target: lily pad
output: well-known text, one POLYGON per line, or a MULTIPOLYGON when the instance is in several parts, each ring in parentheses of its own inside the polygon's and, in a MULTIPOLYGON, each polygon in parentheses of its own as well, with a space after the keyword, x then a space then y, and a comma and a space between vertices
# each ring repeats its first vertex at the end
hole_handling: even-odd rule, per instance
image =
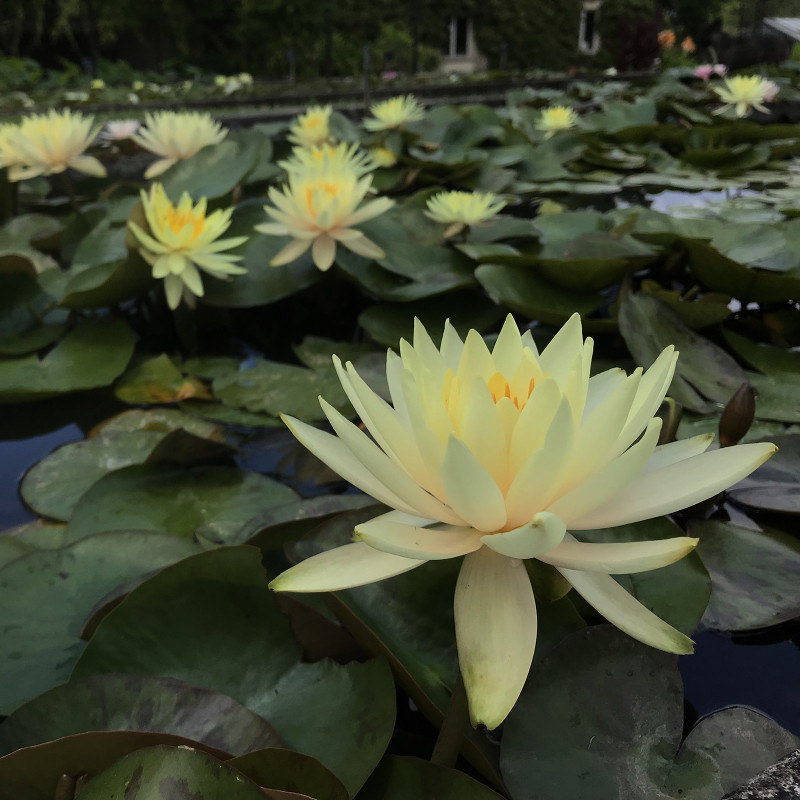
POLYGON ((75 508, 67 529, 67 537, 73 541, 101 531, 121 530, 166 531, 178 537, 189 538, 200 534, 204 540, 219 543, 235 542, 238 533, 247 521, 268 507, 289 503, 297 499, 296 493, 287 486, 255 473, 246 473, 232 467, 200 467, 189 469, 147 464, 130 466, 108 474, 99 480, 83 495, 75 508))
POLYGON ((745 528, 738 525, 716 521, 695 521, 690 526, 691 533, 701 539, 697 550, 711 577, 712 595, 703 622, 709 628, 726 631, 745 631, 771 626, 800 616, 800 600, 797 593, 797 583, 800 578, 800 545, 796 537, 772 527, 764 525, 760 528, 745 528))
POLYGON ((128 369, 115 383, 115 395, 126 404, 153 404, 178 402, 192 398, 203 399, 211 399, 211 393, 205 384, 190 376, 185 376, 165 353, 157 357, 141 361, 128 369))
POLYGON ((58 686, 22 706, 6 719, 0 727, 0 749, 6 752, 82 732, 109 730, 130 730, 168 733, 185 737, 233 754, 242 754, 265 747, 280 747, 282 743, 277 733, 265 720, 226 695, 172 678, 159 676, 114 674, 93 676, 58 686))
POLYGON ((300 647, 292 637, 287 619, 281 614, 266 581, 259 550, 248 546, 213 550, 178 564, 137 588, 101 621, 74 673, 74 678, 119 671, 171 676, 226 693, 269 721, 290 747, 313 756, 338 776, 352 795, 358 790, 382 756, 394 727, 395 693, 390 671, 383 660, 337 666, 334 662, 302 663, 300 647), (237 659, 221 659, 220 652, 236 652, 237 659))
POLYGON ((125 323, 119 320, 103 321, 83 321, 41 360, 36 356, 0 361, 0 403, 15 403, 55 396, 62 393, 76 391, 109 385, 125 368, 133 352, 134 344, 133 333, 125 323))
POLYGON ((0 605, 4 610, 4 647, 0 663, 0 713, 8 714, 24 702, 66 680, 73 664, 85 646, 79 637, 84 621, 96 605, 120 585, 128 585, 145 575, 197 552, 197 545, 165 534, 134 532, 96 535, 61 549, 35 551, 16 559, 0 570, 0 605))

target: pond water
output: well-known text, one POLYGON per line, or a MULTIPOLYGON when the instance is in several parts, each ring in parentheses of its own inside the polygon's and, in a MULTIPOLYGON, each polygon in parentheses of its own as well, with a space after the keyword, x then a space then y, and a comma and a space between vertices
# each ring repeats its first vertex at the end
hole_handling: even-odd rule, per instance
MULTIPOLYGON (((695 635, 696 650, 694 655, 679 658, 679 668, 684 681, 688 723, 692 724, 694 715, 701 717, 731 705, 746 705, 770 716, 787 729, 800 736, 800 694, 796 682, 786 681, 786 675, 800 675, 800 649, 790 637, 796 632, 790 624, 761 635, 731 638, 712 631, 704 631, 695 635)), ((15 434, 6 430, 0 440, 0 528, 7 528, 33 520, 35 516, 24 506, 17 492, 19 481, 26 470, 58 446, 85 437, 82 429, 77 423, 66 423, 54 430, 25 438, 10 438, 15 434)), ((279 430, 257 438, 263 444, 243 449, 241 467, 268 472, 278 458, 281 447, 270 447, 270 439, 286 440, 286 431, 279 430)), ((43 413, 42 425, 47 427, 47 414, 43 413)), ((27 407, 35 412, 35 404, 27 407)), ((45 413, 48 404, 40 408, 45 413)))

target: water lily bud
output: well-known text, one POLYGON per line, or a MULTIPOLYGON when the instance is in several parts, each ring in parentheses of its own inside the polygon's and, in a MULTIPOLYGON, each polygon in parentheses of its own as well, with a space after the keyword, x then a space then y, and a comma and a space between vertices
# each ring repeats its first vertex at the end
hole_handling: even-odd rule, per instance
POLYGON ((719 442, 721 447, 728 447, 736 444, 742 439, 749 429, 754 419, 756 394, 754 387, 748 382, 744 382, 728 402, 721 417, 719 425, 719 442))

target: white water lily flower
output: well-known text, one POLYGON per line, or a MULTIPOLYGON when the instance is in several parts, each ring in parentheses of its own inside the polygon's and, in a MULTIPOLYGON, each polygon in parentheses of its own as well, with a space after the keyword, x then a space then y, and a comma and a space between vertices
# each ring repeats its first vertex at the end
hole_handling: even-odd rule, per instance
POLYGON ((772 81, 764 79, 759 76, 735 76, 724 79, 724 87, 714 86, 713 89, 725 104, 712 113, 720 114, 733 107, 737 117, 745 117, 753 108, 766 114, 770 111, 764 106, 764 102, 771 102, 779 91, 779 87, 772 81))
POLYGON ((127 120, 116 120, 107 122, 103 130, 100 135, 100 138, 107 143, 124 141, 132 138, 139 128, 141 123, 137 120, 133 119, 127 120))
POLYGON ((375 169, 376 165, 371 155, 360 150, 357 143, 350 144, 342 143, 335 145, 324 144, 308 148, 302 147, 294 148, 291 157, 277 164, 289 174, 326 174, 334 172, 346 173, 351 172, 359 176, 367 173, 375 169))
POLYGON ((246 273, 245 269, 235 263, 240 260, 241 256, 221 252, 238 246, 248 240, 246 236, 223 239, 218 238, 230 227, 233 209, 217 210, 206 217, 206 199, 202 198, 195 206, 189 194, 184 192, 178 204, 174 205, 167 196, 161 184, 154 182, 148 195, 142 190, 141 197, 149 231, 145 231, 134 222, 129 220, 128 225, 142 246, 139 251, 142 256, 152 267, 154 279, 163 279, 167 301, 170 308, 175 309, 183 298, 189 305, 194 305, 194 298, 205 294, 199 269, 217 278, 246 273))
POLYGON ((204 147, 220 143, 227 136, 227 131, 207 113, 191 112, 157 112, 145 114, 145 126, 131 137, 139 146, 162 157, 148 168, 144 176, 147 180, 160 175, 177 162, 191 157, 204 147))
POLYGON ((331 137, 329 123, 332 112, 332 106, 310 106, 306 112, 298 117, 295 122, 289 129, 287 139, 294 144, 301 147, 310 147, 330 143, 331 137))
POLYGON ((424 109, 412 95, 394 97, 373 105, 370 109, 372 117, 364 120, 363 124, 365 129, 371 131, 379 131, 403 128, 407 123, 422 119, 425 113, 424 109))
POLYGON ((269 197, 275 207, 265 206, 265 212, 276 221, 255 226, 257 231, 271 235, 291 236, 292 240, 270 261, 271 267, 291 263, 311 247, 314 263, 322 271, 328 270, 334 262, 338 242, 354 252, 368 258, 382 258, 385 254, 383 250, 353 226, 386 212, 394 203, 390 198, 381 197, 360 205, 371 188, 372 176, 360 177, 354 172, 337 169, 324 172, 313 169, 307 172, 289 172, 288 184, 281 190, 270 186, 269 197))
POLYGON ((631 543, 582 543, 566 531, 615 527, 667 514, 709 498, 748 475, 777 449, 771 444, 747 444, 706 452, 712 438, 706 434, 657 447, 661 421, 654 417, 671 382, 677 355, 669 346, 646 372, 611 369, 590 377, 592 339, 583 341, 579 316, 574 315, 540 354, 529 332, 521 334, 510 315, 491 352, 474 329, 463 342, 448 323, 438 349, 420 323, 416 322, 413 346, 402 340, 399 354, 387 353, 387 374, 392 406, 373 393, 352 366, 334 359, 339 377, 368 434, 320 399, 335 436, 289 417, 284 418, 295 436, 320 459, 354 485, 395 510, 355 527, 356 542, 314 556, 280 574, 270 585, 277 591, 316 592, 345 589, 395 576, 431 560, 464 556, 454 598, 457 647, 473 725, 499 726, 514 705, 529 672, 536 640, 536 605, 523 559, 536 558, 556 568, 600 614, 636 639, 669 652, 690 653, 693 642, 652 613, 610 576, 649 570, 672 563, 691 551, 698 540, 686 537, 631 543))
POLYGON ((97 158, 84 154, 99 132, 100 126, 93 125, 93 118, 69 111, 59 112, 52 110, 45 114, 34 114, 24 118, 19 124, 6 132, 9 147, 19 158, 16 164, 9 165, 8 179, 13 182, 43 175, 59 174, 70 168, 95 177, 106 177, 106 170, 97 158))
POLYGON ((543 110, 538 121, 535 126, 536 129, 545 132, 545 139, 548 139, 560 131, 567 130, 576 127, 578 123, 578 116, 573 109, 565 106, 557 106, 543 110))
POLYGON ((497 214, 506 204, 506 200, 498 199, 492 192, 477 192, 448 191, 438 193, 429 199, 427 203, 427 209, 424 214, 435 221, 449 224, 443 235, 445 239, 454 235, 467 226, 481 226, 497 214))

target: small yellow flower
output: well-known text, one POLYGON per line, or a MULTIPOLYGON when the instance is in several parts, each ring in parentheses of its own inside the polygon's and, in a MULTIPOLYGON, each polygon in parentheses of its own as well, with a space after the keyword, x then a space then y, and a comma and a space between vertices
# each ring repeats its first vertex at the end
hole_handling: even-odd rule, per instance
POLYGON ((227 136, 227 131, 207 113, 193 112, 166 112, 145 114, 145 128, 140 129, 132 138, 139 146, 162 157, 146 170, 144 177, 148 179, 158 176, 178 161, 189 158, 205 146, 219 144, 227 136))
POLYGON ((7 134, 11 147, 20 157, 20 161, 9 169, 9 181, 19 181, 42 175, 58 174, 70 168, 95 177, 105 177, 107 171, 96 158, 84 154, 99 132, 100 126, 93 126, 93 118, 66 110, 60 113, 53 110, 45 114, 36 114, 25 118, 7 134))
POLYGON ((735 76, 724 79, 725 87, 712 86, 712 88, 725 104, 712 113, 720 114, 733 107, 737 117, 744 117, 753 109, 766 113, 770 112, 763 104, 767 102, 771 102, 779 91, 779 87, 774 82, 755 76, 735 76))
POLYGON ((223 75, 216 75, 214 80, 215 86, 220 87, 224 87, 227 82, 228 78, 223 75))
POLYGON ((251 74, 246 72, 241 72, 243 73, 239 73, 237 77, 241 84, 248 86, 253 84, 253 78, 251 74))
POLYGON ((277 164, 288 173, 318 174, 336 172, 352 172, 358 175, 363 175, 373 170, 375 166, 371 155, 359 150, 358 144, 339 143, 338 145, 323 144, 308 148, 300 147, 295 147, 290 158, 277 164))
POLYGON ((497 199, 493 193, 450 191, 446 191, 435 195, 428 200, 425 215, 437 222, 449 224, 443 235, 445 239, 454 235, 467 226, 481 226, 498 213, 506 205, 506 201, 497 199))
POLYGON ((454 595, 455 636, 472 722, 495 729, 512 709, 526 681, 536 645, 536 603, 524 559, 536 559, 555 568, 580 595, 609 621, 643 643, 673 653, 691 653, 692 641, 655 615, 614 580, 614 574, 643 572, 670 564, 692 551, 698 540, 687 537, 629 543, 582 542, 568 532, 614 527, 668 514, 707 499, 742 479, 770 457, 777 448, 764 442, 707 451, 713 437, 705 434, 657 447, 662 420, 655 416, 673 376, 677 354, 668 346, 646 372, 609 369, 590 377, 592 340, 583 340, 579 316, 572 317, 540 354, 528 330, 522 334, 509 316, 491 351, 473 329, 464 342, 448 323, 439 348, 417 321, 412 344, 401 340, 399 354, 387 353, 387 376, 392 405, 375 394, 350 364, 333 359, 343 387, 364 425, 357 427, 321 398, 320 403, 335 435, 286 416, 284 420, 302 444, 348 481, 395 510, 355 527, 356 542, 315 555, 278 576, 270 586, 276 591, 305 592, 336 591, 389 578, 433 560, 464 557, 454 595))
POLYGON ((303 114, 298 117, 295 123, 289 129, 288 140, 299 147, 312 147, 328 143, 331 138, 329 126, 330 117, 332 113, 332 106, 312 106, 303 114))
POLYGON ((170 308, 176 309, 183 297, 189 305, 194 305, 194 298, 203 296, 204 290, 198 268, 217 278, 246 273, 245 269, 235 263, 241 259, 241 255, 225 254, 221 252, 238 246, 248 240, 246 236, 223 239, 218 238, 230 227, 232 209, 216 211, 206 217, 206 199, 202 198, 195 206, 187 192, 183 194, 177 206, 170 201, 160 183, 153 183, 148 194, 142 190, 141 197, 149 231, 145 231, 131 220, 128 225, 142 246, 139 251, 143 258, 151 265, 154 279, 163 279, 167 301, 170 308))
POLYGON ((90 86, 92 90, 100 90, 104 89, 106 85, 104 79, 92 79, 90 86))
POLYGON ((360 205, 371 187, 371 176, 359 178, 354 172, 340 171, 319 172, 314 170, 307 173, 290 172, 287 185, 281 190, 270 186, 269 197, 275 207, 265 206, 265 212, 276 221, 255 226, 257 231, 272 235, 292 236, 292 240, 269 262, 273 266, 279 266, 295 260, 311 247, 314 263, 322 271, 328 270, 334 262, 337 241, 357 254, 370 258, 383 258, 385 252, 354 226, 384 212, 394 204, 392 200, 382 197, 360 205))
POLYGON ((386 168, 394 166, 398 161, 397 155, 391 150, 385 147, 374 147, 370 149, 370 154, 374 163, 378 166, 386 168))
POLYGON ((378 131, 403 128, 406 123, 421 120, 424 116, 424 109, 412 95, 406 95, 393 98, 373 105, 370 109, 373 116, 364 120, 364 128, 371 131, 378 131))
POLYGON ((537 130, 545 132, 545 139, 548 139, 560 131, 567 130, 575 127, 578 123, 578 116, 574 110, 565 106, 557 106, 549 108, 543 110, 538 121, 535 126, 537 130))
POLYGON ((134 92, 138 92, 145 88, 144 82, 140 80, 135 80, 131 86, 134 92))

